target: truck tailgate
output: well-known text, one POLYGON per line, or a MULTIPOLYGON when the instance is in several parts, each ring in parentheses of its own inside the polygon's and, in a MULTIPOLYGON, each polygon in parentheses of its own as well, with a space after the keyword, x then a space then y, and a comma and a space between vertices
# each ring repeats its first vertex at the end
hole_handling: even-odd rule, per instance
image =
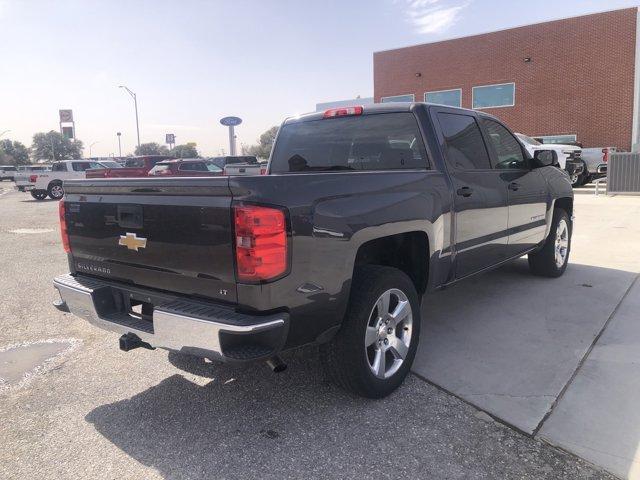
POLYGON ((231 194, 226 177, 212 178, 163 178, 86 180, 65 182, 65 209, 71 249, 73 268, 78 272, 158 289, 232 302, 236 302, 236 293, 231 215, 231 194))

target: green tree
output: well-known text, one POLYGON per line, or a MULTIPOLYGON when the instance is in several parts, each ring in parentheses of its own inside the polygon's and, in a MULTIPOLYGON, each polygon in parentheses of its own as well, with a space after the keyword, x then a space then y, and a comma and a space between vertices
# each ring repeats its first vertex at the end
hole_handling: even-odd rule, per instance
POLYGON ((29 152, 26 146, 20 142, 16 141, 12 141, 8 139, 0 140, 0 164, 24 165, 29 163, 29 152))
POLYGON ((172 149, 170 150, 169 154, 177 158, 198 158, 199 154, 196 147, 196 143, 191 142, 181 145, 177 145, 172 149))
POLYGON ((41 132, 34 134, 31 149, 31 155, 33 160, 38 160, 42 159, 55 160, 75 159, 82 158, 83 144, 81 141, 69 139, 58 132, 52 130, 47 133, 41 132))
POLYGON ((259 139, 259 143, 248 147, 247 152, 249 155, 253 155, 259 158, 268 159, 270 155, 273 144, 279 128, 278 126, 273 126, 262 134, 259 139))
POLYGON ((154 155, 168 155, 169 151, 167 147, 163 145, 159 145, 158 143, 154 142, 146 143, 141 144, 136 148, 134 153, 139 156, 154 155))

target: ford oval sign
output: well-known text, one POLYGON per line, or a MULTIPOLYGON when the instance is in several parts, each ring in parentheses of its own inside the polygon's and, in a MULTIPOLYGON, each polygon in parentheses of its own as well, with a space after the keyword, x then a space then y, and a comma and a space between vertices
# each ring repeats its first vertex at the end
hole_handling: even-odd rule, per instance
POLYGON ((230 117, 225 117, 220 120, 220 123, 225 126, 236 126, 242 123, 242 121, 239 117, 229 116, 230 117))

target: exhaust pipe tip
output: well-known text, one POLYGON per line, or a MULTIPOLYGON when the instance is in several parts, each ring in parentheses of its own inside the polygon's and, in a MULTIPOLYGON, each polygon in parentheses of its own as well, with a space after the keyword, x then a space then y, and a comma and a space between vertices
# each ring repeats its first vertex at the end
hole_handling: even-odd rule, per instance
POLYGON ((280 373, 286 370, 287 368, 287 364, 282 361, 277 355, 266 360, 266 363, 272 371, 274 373, 280 373))

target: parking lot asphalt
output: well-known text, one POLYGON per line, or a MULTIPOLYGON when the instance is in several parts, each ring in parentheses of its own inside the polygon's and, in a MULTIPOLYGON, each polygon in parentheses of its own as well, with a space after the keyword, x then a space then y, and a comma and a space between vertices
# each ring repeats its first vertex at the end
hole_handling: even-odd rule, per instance
POLYGON ((352 397, 323 380, 313 348, 286 357, 290 367, 282 374, 272 374, 265 365, 234 366, 209 363, 161 351, 136 350, 125 354, 118 350, 117 335, 97 330, 81 320, 51 308, 55 295, 50 279, 68 270, 57 227, 57 202, 36 202, 27 194, 9 192, 0 196, 0 348, 46 341, 68 341, 76 345, 57 356, 45 367, 18 386, 0 387, 0 478, 140 478, 194 479, 215 478, 349 478, 369 476, 381 478, 541 478, 554 479, 611 478, 607 474, 569 454, 494 421, 484 413, 412 375, 398 391, 384 400, 372 401, 352 397))

